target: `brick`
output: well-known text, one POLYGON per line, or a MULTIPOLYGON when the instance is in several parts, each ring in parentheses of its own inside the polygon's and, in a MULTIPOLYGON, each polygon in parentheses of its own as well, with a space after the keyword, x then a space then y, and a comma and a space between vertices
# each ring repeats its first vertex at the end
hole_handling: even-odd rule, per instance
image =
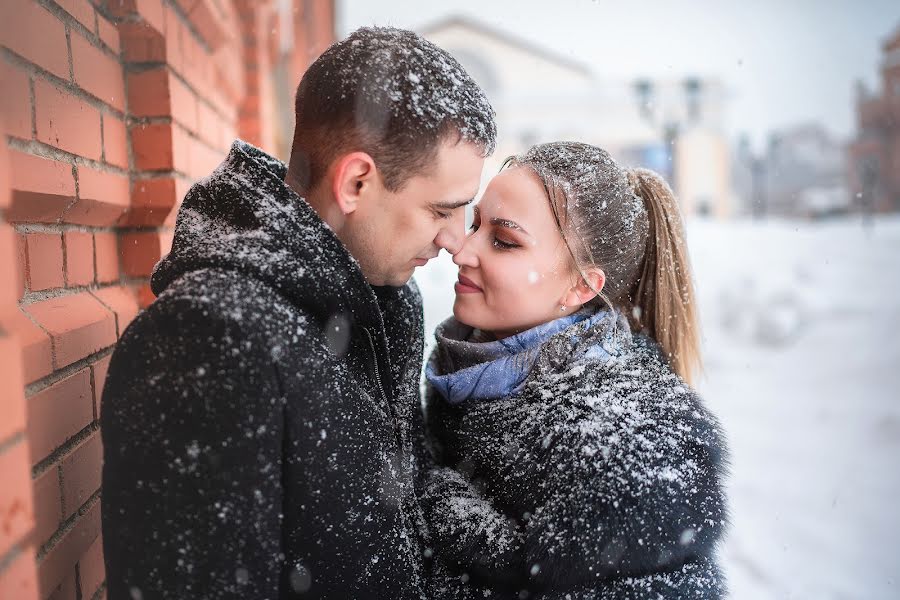
POLYGON ((129 200, 129 180, 127 176, 111 172, 103 172, 83 166, 77 166, 79 186, 78 199, 63 216, 63 222, 99 226, 105 226, 115 224, 128 208, 129 200))
POLYGON ((103 451, 100 434, 96 432, 78 445, 61 461, 62 479, 62 490, 64 513, 64 518, 68 518, 73 514, 100 488, 103 457, 103 451))
POLYGON ((205 102, 198 102, 198 121, 197 130, 200 137, 213 147, 220 148, 227 142, 223 135, 223 128, 224 120, 210 105, 205 102))
POLYGON ((54 298, 23 307, 52 337, 57 369, 61 368, 110 346, 116 342, 115 320, 113 315, 95 298, 86 292, 54 298))
POLYGON ((92 32, 95 32, 94 10, 87 0, 56 0, 56 3, 60 6, 70 15, 76 19, 87 29, 92 32))
POLYGON ((134 0, 136 11, 140 17, 158 31, 163 31, 165 26, 164 19, 164 9, 162 0, 134 0))
POLYGON ((177 202, 170 212, 163 225, 170 228, 174 228, 176 224, 178 212, 185 197, 192 184, 192 181, 183 177, 175 179, 176 185, 176 194, 177 202))
POLYGON ((52 345, 49 335, 44 331, 16 306, 0 316, 0 325, 8 332, 14 334, 21 350, 24 383, 29 384, 52 373, 52 345))
POLYGON ((73 566, 63 577, 63 580, 56 588, 52 590, 46 598, 46 600, 78 600, 77 584, 76 577, 76 572, 73 566))
POLYGON ((122 269, 125 274, 131 277, 149 277, 153 268, 162 256, 161 245, 161 237, 159 232, 133 232, 131 233, 123 233, 120 239, 120 254, 122 269))
POLYGON ((0 598, 28 600, 35 600, 39 597, 35 562, 34 557, 36 552, 30 547, 22 550, 6 568, 0 572, 0 598))
POLYGON ((122 67, 119 63, 79 34, 73 32, 71 36, 71 43, 74 79, 76 84, 95 97, 121 111, 125 111, 125 88, 122 67))
POLYGON ((191 35, 181 22, 178 16, 172 8, 165 6, 164 11, 165 52, 168 64, 178 72, 182 74, 184 67, 184 56, 182 48, 182 38, 186 38, 191 35))
POLYGON ((0 262, 0 306, 10 307, 15 306, 22 297, 24 288, 25 246, 23 236, 17 233, 9 226, 0 222, 0 257, 5 257, 0 262))
POLYGON ((67 440, 89 425, 93 419, 93 408, 89 369, 85 368, 39 392, 26 401, 27 415, 27 428, 31 457, 30 464, 36 464, 49 455, 67 440))
POLYGON ((168 39, 164 38, 161 32, 152 28, 144 22, 123 22, 118 25, 119 37, 121 44, 121 57, 126 62, 167 62, 167 44, 170 43, 168 39))
MULTIPOLYGON (((26 249, 25 238, 23 235, 15 234, 16 258, 16 271, 15 302, 19 302, 24 295, 25 291, 26 278, 25 274, 26 268, 26 249)), ((5 304, 12 305, 7 297, 5 304)), ((6 231, 12 231, 8 227, 6 231)))
POLYGON ((65 261, 66 281, 68 286, 87 286, 94 282, 94 258, 93 235, 90 233, 74 231, 68 231, 63 234, 63 241, 65 252, 65 261))
POLYGON ((212 50, 216 50, 227 40, 228 36, 221 18, 219 16, 217 11, 209 0, 197 0, 191 3, 192 5, 187 12, 187 18, 198 32, 205 42, 212 50))
POLYGON ((140 307, 143 309, 147 308, 156 298, 149 283, 145 283, 138 286, 138 298, 140 307))
POLYGON ((56 222, 62 215, 75 196, 75 182, 70 164, 60 162, 15 151, 10 151, 9 156, 11 191, 11 204, 6 214, 6 219, 11 222, 56 222))
POLYGON ((105 579, 105 571, 102 538, 102 533, 91 545, 81 558, 79 562, 79 569, 82 597, 87 599, 92 598, 105 579))
POLYGON ((194 155, 192 149, 192 145, 196 140, 189 135, 183 128, 173 125, 172 130, 172 143, 173 169, 179 173, 192 177, 192 173, 191 160, 194 155))
POLYGON ((31 483, 28 445, 23 439, 0 454, 0 471, 3 475, 3 484, 0 488, 0 553, 5 553, 15 544, 24 541, 34 525, 34 516, 31 493, 31 483))
POLYGON ((127 142, 127 130, 123 121, 109 114, 104 114, 102 118, 103 122, 103 141, 105 162, 109 163, 124 169, 128 169, 127 142))
POLYGON ((38 291, 60 287, 64 286, 63 271, 63 262, 62 239, 59 234, 31 233, 25 236, 27 257, 26 272, 26 278, 29 288, 33 291, 38 291))
MULTIPOLYGON (((3 399, 0 403, 0 441, 7 440, 14 434, 25 429, 25 412, 24 397, 22 393, 23 379, 21 353, 18 341, 15 337, 3 334, 0 338, 0 355, 4 359, 0 363, 0 395, 3 399)), ((2 535, 2 527, 0 527, 0 535, 2 535)))
POLYGON ((43 80, 36 80, 35 85, 35 115, 37 139, 52 146, 88 158, 100 160, 102 142, 100 132, 100 112, 79 99, 43 80))
POLYGON ((91 365, 93 379, 95 420, 99 420, 100 416, 102 395, 111 359, 111 354, 99 360, 91 365))
POLYGON ((190 143, 190 176, 195 179, 199 179, 209 175, 222 161, 225 157, 225 154, 217 150, 212 149, 202 142, 192 137, 190 143))
MULTIPOLYGON (((8 208, 11 202, 10 183, 10 159, 7 144, 0 144, 0 183, 0 211, 8 208)), ((0 111, 0 132, 4 131, 3 113, 0 111)))
POLYGON ((118 237, 113 233, 107 233, 99 232, 94 234, 95 242, 96 272, 96 278, 98 283, 108 283, 119 280, 119 264, 118 237))
POLYGON ((171 116, 170 74, 164 65, 160 67, 137 72, 132 72, 127 74, 129 112, 135 116, 171 116))
POLYGON ((130 130, 135 167, 139 170, 170 170, 174 167, 173 146, 173 126, 169 124, 141 124, 132 126, 130 130))
POLYGON ((34 508, 36 525, 33 535, 33 543, 39 547, 46 543, 58 529, 62 521, 62 499, 59 478, 59 471, 58 466, 54 465, 39 475, 33 482, 34 508))
POLYGON ((175 179, 171 177, 163 177, 150 179, 136 179, 132 181, 131 192, 131 209, 120 224, 131 226, 139 225, 144 226, 158 226, 164 223, 177 202, 177 184, 175 179))
POLYGON ((95 290, 91 292, 101 303, 116 315, 117 332, 119 338, 126 328, 138 313, 139 309, 136 296, 129 287, 114 286, 95 290))
POLYGON ((75 564, 87 551, 100 534, 100 503, 96 502, 84 516, 77 520, 73 528, 61 538, 57 544, 50 550, 38 566, 38 580, 43 594, 51 591, 64 580, 69 571, 74 569, 75 564))
POLYGON ((0 59, 0 79, 3 83, 3 92, 0 96, 0 114, 3 118, 7 134, 24 139, 32 139, 32 123, 29 75, 0 59))
POLYGON ((114 24, 98 13, 98 34, 102 42, 114 52, 118 56, 121 52, 120 36, 115 24, 114 24))
POLYGON ((0 5, 0 23, 11 25, 0 27, 0 43, 27 60, 65 80, 69 80, 68 51, 64 24, 32 0, 4 0, 0 5))

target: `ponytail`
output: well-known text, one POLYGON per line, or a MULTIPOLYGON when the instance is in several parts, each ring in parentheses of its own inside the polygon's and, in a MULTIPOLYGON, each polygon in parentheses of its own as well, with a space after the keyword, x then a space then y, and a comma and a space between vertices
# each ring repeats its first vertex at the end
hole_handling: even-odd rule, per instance
POLYGON ((690 385, 696 372, 702 368, 699 344, 699 323, 696 309, 694 288, 681 215, 677 201, 671 189, 659 175, 647 169, 628 170, 628 179, 634 193, 643 200, 648 216, 649 228, 643 262, 635 288, 631 293, 632 307, 632 325, 644 331, 657 341, 677 374, 690 385))

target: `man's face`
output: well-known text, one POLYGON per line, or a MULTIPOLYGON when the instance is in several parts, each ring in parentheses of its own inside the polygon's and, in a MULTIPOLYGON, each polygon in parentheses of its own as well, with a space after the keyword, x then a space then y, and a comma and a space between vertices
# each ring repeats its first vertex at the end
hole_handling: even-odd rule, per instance
POLYGON ((459 250, 465 238, 464 223, 464 206, 472 201, 478 192, 484 160, 478 147, 468 142, 447 141, 440 146, 435 162, 429 172, 411 177, 398 192, 392 192, 383 187, 379 178, 366 193, 358 208, 347 221, 342 240, 359 263, 368 282, 375 286, 386 285, 403 286, 411 277, 415 268, 423 265, 443 248, 453 254, 459 250))

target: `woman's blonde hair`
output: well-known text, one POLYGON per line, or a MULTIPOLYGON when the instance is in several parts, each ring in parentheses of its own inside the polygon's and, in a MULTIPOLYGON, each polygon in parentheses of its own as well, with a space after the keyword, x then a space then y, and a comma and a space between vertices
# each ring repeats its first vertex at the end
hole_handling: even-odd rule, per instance
POLYGON ((503 166, 524 166, 535 172, 542 182, 559 229, 579 271, 589 266, 602 268, 607 278, 602 291, 598 290, 598 300, 624 313, 634 329, 652 337, 661 347, 673 370, 687 382, 692 383, 694 374, 701 369, 699 326, 691 271, 680 210, 673 192, 660 175, 646 169, 622 169, 605 150, 587 144, 572 142, 556 142, 534 146, 523 155, 508 158, 503 166))

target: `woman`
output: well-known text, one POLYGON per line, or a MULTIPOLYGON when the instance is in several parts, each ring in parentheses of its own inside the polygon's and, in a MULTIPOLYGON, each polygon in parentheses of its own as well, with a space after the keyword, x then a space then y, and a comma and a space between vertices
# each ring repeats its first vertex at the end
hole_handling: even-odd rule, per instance
POLYGON ((523 156, 510 159, 486 189, 466 243, 453 260, 459 267, 454 314, 436 332, 437 346, 426 369, 428 384, 425 405, 428 443, 435 461, 421 483, 421 499, 429 523, 434 564, 434 597, 585 598, 721 598, 725 587, 713 554, 727 519, 723 489, 724 447, 720 426, 688 384, 699 365, 698 330, 690 271, 677 202, 661 177, 647 170, 624 171, 602 150, 585 144, 560 142, 536 146, 523 156))

